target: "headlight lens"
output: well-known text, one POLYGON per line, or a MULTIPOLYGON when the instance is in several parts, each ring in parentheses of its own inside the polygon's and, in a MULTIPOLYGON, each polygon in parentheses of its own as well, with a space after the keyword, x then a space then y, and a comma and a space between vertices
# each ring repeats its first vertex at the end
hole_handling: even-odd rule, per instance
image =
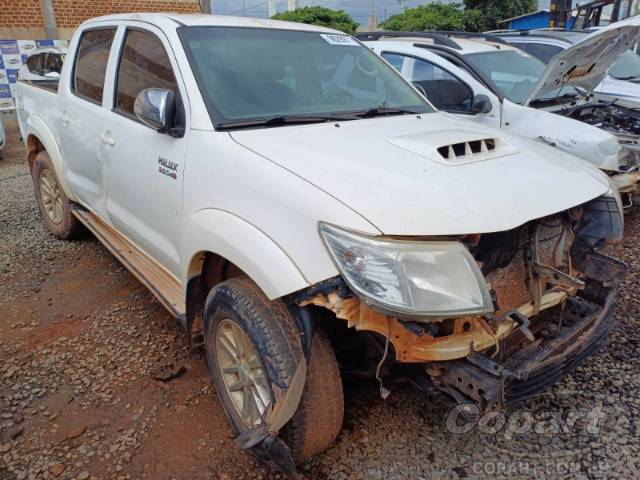
POLYGON ((328 224, 320 223, 320 232, 342 275, 351 288, 367 302, 391 311, 412 315, 446 317, 493 312, 493 303, 482 274, 473 257, 462 243, 453 241, 404 241, 384 239, 352 232, 328 224))

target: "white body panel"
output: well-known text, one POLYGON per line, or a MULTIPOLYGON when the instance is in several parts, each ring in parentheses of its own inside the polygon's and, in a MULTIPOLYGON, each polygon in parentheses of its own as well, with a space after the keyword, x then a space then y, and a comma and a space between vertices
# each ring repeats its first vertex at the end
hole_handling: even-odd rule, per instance
POLYGON ((387 117, 322 124, 236 131, 215 131, 176 32, 179 23, 288 28, 333 32, 319 27, 226 17, 176 16, 143 14, 107 17, 85 23, 74 36, 57 94, 22 82, 18 87, 18 112, 23 135, 38 137, 49 153, 67 196, 101 217, 178 279, 184 290, 193 273, 193 262, 203 251, 219 254, 247 273, 270 298, 277 298, 338 274, 320 238, 317 225, 321 221, 375 235, 448 235, 505 230, 593 199, 610 189, 606 177, 592 166, 546 145, 526 140, 441 113, 387 117), (88 26, 116 25, 120 28, 112 49, 116 49, 125 24, 157 31, 169 54, 185 104, 188 128, 183 138, 174 138, 156 132, 112 111, 115 56, 109 62, 103 105, 94 105, 96 112, 75 110, 68 79, 79 34, 88 26), (435 156, 443 141, 461 141, 467 135, 498 139, 502 154, 452 165, 435 156), (158 174, 158 155, 178 164, 175 178, 158 174), (62 126, 60 119, 66 111, 69 124, 62 126), (70 125, 74 132, 62 133, 70 125))
POLYGON ((407 55, 427 61, 449 72, 471 88, 475 95, 482 94, 488 96, 492 105, 491 112, 473 115, 460 113, 459 117, 484 125, 500 128, 513 134, 534 140, 540 140, 548 144, 553 144, 559 149, 577 156, 602 169, 617 170, 621 147, 616 138, 608 132, 593 126, 549 112, 516 104, 506 99, 501 100, 473 76, 437 54, 423 48, 416 47, 410 42, 389 40, 364 43, 380 55, 386 52, 407 55))

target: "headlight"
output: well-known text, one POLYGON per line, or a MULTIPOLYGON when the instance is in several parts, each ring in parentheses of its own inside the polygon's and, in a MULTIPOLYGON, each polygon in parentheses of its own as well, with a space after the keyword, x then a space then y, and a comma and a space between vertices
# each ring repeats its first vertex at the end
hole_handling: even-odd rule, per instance
POLYGON ((320 223, 320 231, 323 239, 345 281, 366 302, 386 310, 412 315, 443 317, 449 317, 493 312, 493 303, 482 274, 473 257, 462 243, 454 241, 405 241, 385 239, 352 232, 328 224, 320 223))

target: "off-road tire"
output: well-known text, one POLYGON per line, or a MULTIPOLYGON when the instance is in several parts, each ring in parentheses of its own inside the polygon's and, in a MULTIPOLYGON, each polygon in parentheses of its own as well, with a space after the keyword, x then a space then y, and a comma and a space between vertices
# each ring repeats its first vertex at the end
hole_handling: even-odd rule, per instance
MULTIPOLYGON (((236 277, 219 284, 210 291, 205 304, 205 350, 209 371, 225 411, 236 433, 240 434, 247 428, 239 416, 229 397, 218 367, 216 357, 215 337, 217 327, 223 319, 228 318, 236 322, 248 336, 257 352, 270 385, 288 389, 298 363, 304 356, 300 340, 300 334, 288 309, 282 301, 269 301, 262 291, 247 277, 236 277)), ((344 404, 341 380, 336 359, 327 336, 319 329, 315 334, 308 366, 306 384, 298 409, 290 421, 281 429, 280 436, 289 446, 295 463, 300 464, 326 448, 335 440, 342 426, 344 404)))
POLYGON ((59 186, 58 178, 49 156, 46 151, 42 151, 35 156, 32 174, 37 205, 44 223, 47 229, 56 236, 61 239, 66 240, 77 237, 82 232, 82 225, 76 217, 72 213, 70 201, 61 188, 59 188, 59 194, 62 205, 62 215, 60 223, 54 223, 45 209, 39 185, 41 175, 47 170, 52 174, 59 186))

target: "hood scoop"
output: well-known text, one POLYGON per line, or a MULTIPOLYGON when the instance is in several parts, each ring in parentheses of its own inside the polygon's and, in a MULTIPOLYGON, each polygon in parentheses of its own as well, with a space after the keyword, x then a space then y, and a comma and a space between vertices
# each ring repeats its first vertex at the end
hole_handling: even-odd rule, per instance
POLYGON ((436 149, 444 159, 450 161, 457 161, 465 157, 470 158, 476 155, 485 155, 495 150, 496 148, 496 140, 491 138, 487 138, 485 139, 475 140, 442 146, 436 149))
POLYGON ((388 139, 389 143, 408 151, 445 165, 461 165, 479 161, 487 160, 517 153, 516 149, 500 138, 487 138, 485 133, 472 131, 448 130, 446 131, 424 132, 388 139))

